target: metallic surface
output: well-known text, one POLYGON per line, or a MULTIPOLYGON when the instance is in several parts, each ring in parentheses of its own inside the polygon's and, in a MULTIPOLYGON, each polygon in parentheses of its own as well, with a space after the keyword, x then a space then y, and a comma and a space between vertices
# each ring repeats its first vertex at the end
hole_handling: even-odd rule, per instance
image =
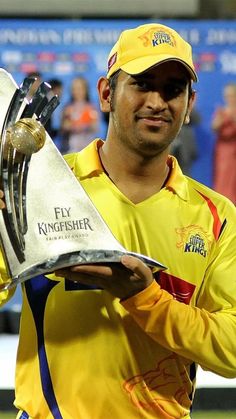
MULTIPOLYGON (((6 207, 0 214, 1 246, 8 272, 9 278, 1 285, 0 290, 8 289, 23 281, 43 273, 48 273, 60 268, 77 264, 119 262, 123 254, 134 254, 154 269, 166 269, 161 263, 143 255, 129 252, 118 242, 63 158, 48 134, 44 145, 41 149, 32 155, 27 151, 28 155, 21 153, 11 146, 15 144, 15 139, 8 140, 6 133, 22 116, 29 118, 37 117, 40 122, 47 120, 48 114, 55 108, 56 102, 48 104, 37 114, 40 107, 36 100, 32 100, 35 106, 25 103, 25 109, 17 103, 18 112, 10 108, 17 105, 13 98, 19 96, 18 88, 10 75, 3 70, 0 70, 0 129, 1 133, 0 174, 2 186, 5 195, 6 207), (15 116, 9 122, 8 114, 15 116)), ((34 128, 27 130, 26 138, 29 131, 34 134, 34 128)), ((41 93, 37 100, 42 100, 41 93)), ((36 129, 36 144, 38 134, 36 129)), ((23 138, 26 145, 28 140, 23 138)), ((17 148, 22 151, 21 145, 17 148)))

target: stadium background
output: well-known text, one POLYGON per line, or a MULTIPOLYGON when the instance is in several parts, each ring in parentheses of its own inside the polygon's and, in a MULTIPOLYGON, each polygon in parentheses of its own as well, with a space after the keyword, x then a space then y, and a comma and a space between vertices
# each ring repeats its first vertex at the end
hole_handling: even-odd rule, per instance
MULTIPOLYGON (((56 111, 59 120, 60 110, 65 102, 69 101, 69 92, 71 80, 78 74, 85 76, 88 80, 91 90, 91 99, 97 103, 96 84, 98 77, 106 72, 106 56, 122 30, 129 27, 152 21, 154 19, 124 20, 84 20, 78 21, 64 20, 0 19, 0 65, 12 74, 18 84, 21 83, 26 73, 37 70, 41 72, 45 80, 56 77, 62 80, 64 87, 61 106, 56 111)), ((181 33, 183 37, 191 43, 193 47, 194 62, 199 75, 199 84, 196 84, 197 96, 196 108, 199 112, 201 117, 201 124, 196 128, 199 153, 198 157, 193 166, 192 173, 193 177, 209 186, 212 184, 212 163, 215 138, 210 127, 211 118, 215 109, 222 101, 222 90, 225 83, 236 79, 236 26, 234 21, 222 20, 215 21, 211 20, 202 21, 194 20, 175 20, 159 19, 160 23, 165 23, 171 26, 181 33)), ((105 123, 101 123, 99 135, 104 136, 105 123)))
MULTIPOLYGON (((178 2, 170 1, 165 2, 169 7, 169 11, 154 15, 148 5, 145 13, 137 12, 136 4, 140 4, 139 0, 126 1, 126 8, 129 12, 125 13, 124 5, 120 7, 119 13, 112 11, 105 13, 103 7, 96 11, 87 0, 87 9, 82 18, 78 12, 70 15, 61 9, 47 12, 46 2, 35 15, 30 6, 36 7, 36 2, 32 1, 27 9, 20 7, 21 1, 6 2, 3 0, 3 7, 0 13, 0 65, 12 74, 17 83, 21 83, 26 73, 36 70, 41 71, 45 80, 55 76, 63 81, 64 91, 61 106, 69 100, 69 88, 72 78, 80 73, 88 79, 91 89, 92 100, 97 103, 96 84, 97 78, 106 72, 106 56, 121 31, 128 27, 152 21, 157 21, 171 26, 181 33, 193 46, 194 62, 199 75, 199 84, 195 86, 198 96, 196 107, 201 116, 201 122, 196 131, 199 151, 199 155, 192 169, 192 176, 211 187, 212 181, 212 163, 215 138, 210 127, 210 120, 215 108, 222 102, 222 89, 226 81, 236 81, 236 23, 233 19, 236 15, 235 1, 221 2, 217 0, 195 1, 198 6, 194 13, 189 12, 189 7, 194 1, 188 1, 185 5, 183 0, 178 2), (173 3, 181 8, 174 11, 173 3), (16 12, 16 2, 19 7, 16 12), (100 19, 103 15, 107 19, 100 19), (54 18, 58 13, 58 19, 54 18), (135 15, 140 19, 134 19, 135 15)), ((206 372, 200 376, 195 405, 196 413, 200 410, 211 411, 215 418, 219 417, 212 411, 218 409, 227 418, 236 418, 236 396, 236 380, 225 380, 206 372)), ((1 365, 0 374, 2 378, 0 382, 0 409, 8 410, 12 402, 13 391, 14 360, 17 341, 17 328, 8 336, 0 335, 0 353, 1 365), (8 338, 11 342, 10 347, 5 347, 8 338)), ((19 289, 15 297, 3 310, 17 314, 20 308, 21 299, 19 289)), ((105 124, 101 123, 99 135, 105 136, 105 124)), ((55 116, 59 122, 60 106, 55 116)), ((206 413, 201 413, 201 419, 207 418, 206 413)), ((55 7, 55 3, 60 3, 53 0, 50 7, 55 7)), ((152 7, 160 6, 158 2, 152 7)), ((70 0, 68 5, 73 6, 70 0)), ((82 6, 86 3, 82 1, 82 6)))

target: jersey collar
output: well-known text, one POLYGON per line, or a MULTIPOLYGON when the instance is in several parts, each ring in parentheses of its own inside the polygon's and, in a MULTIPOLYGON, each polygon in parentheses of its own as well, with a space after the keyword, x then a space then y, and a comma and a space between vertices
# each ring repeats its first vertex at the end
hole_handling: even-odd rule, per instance
POLYGON ((79 179, 85 178, 95 172, 102 172, 104 171, 100 160, 98 152, 98 148, 105 142, 100 139, 95 139, 86 147, 82 151, 75 153, 69 154, 65 156, 66 160, 73 171, 76 177, 81 178, 79 179))
POLYGON ((182 199, 186 201, 189 199, 188 184, 188 178, 183 174, 181 169, 178 163, 176 158, 173 156, 168 156, 168 162, 167 162, 170 168, 170 175, 167 182, 166 183, 165 188, 171 190, 175 193, 182 199))
MULTIPOLYGON (((73 169, 76 176, 81 179, 89 176, 93 173, 100 173, 104 171, 100 160, 98 150, 102 145, 104 141, 100 139, 94 139, 88 146, 78 153, 74 153, 70 155, 67 155, 66 159, 69 164, 73 169)), ((187 178, 183 174, 181 170, 175 157, 169 155, 168 160, 168 165, 170 168, 170 175, 166 183, 165 188, 172 191, 178 195, 182 199, 187 201, 189 197, 188 190, 188 182, 187 178)))

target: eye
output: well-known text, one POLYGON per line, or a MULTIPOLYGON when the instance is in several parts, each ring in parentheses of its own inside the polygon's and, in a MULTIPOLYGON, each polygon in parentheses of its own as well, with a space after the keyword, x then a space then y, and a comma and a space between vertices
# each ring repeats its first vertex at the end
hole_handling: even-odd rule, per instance
POLYGON ((174 83, 169 83, 164 86, 164 93, 163 91, 166 100, 170 100, 176 98, 181 95, 185 90, 186 88, 187 87, 182 85, 174 83))
POLYGON ((139 90, 146 91, 150 90, 150 86, 149 86, 147 81, 145 80, 140 79, 136 79, 132 84, 138 88, 139 90))

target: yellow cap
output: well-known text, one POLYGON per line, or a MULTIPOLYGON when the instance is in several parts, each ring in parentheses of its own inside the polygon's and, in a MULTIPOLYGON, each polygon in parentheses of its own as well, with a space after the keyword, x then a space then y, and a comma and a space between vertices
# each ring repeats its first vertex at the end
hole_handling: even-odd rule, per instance
POLYGON ((173 29, 158 23, 152 23, 150 24, 144 24, 133 29, 129 29, 122 32, 118 40, 110 52, 108 59, 108 69, 107 78, 120 69, 131 75, 139 74, 160 63, 171 60, 178 61, 184 65, 189 72, 192 79, 196 82, 197 80, 197 75, 194 69, 192 57, 192 47, 173 29))

